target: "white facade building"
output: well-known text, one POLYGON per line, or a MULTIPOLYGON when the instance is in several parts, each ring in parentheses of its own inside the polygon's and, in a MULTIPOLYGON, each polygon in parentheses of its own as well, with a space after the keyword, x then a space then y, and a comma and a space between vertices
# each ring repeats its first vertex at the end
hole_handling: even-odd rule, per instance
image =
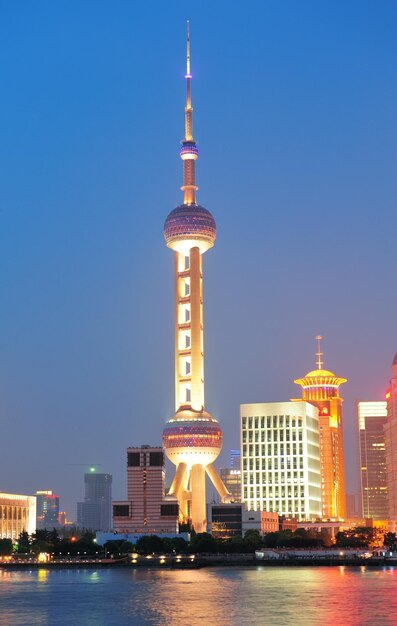
POLYGON ((36 497, 32 496, 0 492, 0 539, 7 538, 14 541, 18 539, 20 533, 26 531, 30 534, 34 533, 36 529, 36 497))
POLYGON ((316 519, 321 517, 321 490, 318 409, 305 401, 245 404, 240 405, 240 420, 242 471, 242 498, 249 510, 276 512, 280 515, 302 519, 316 519))

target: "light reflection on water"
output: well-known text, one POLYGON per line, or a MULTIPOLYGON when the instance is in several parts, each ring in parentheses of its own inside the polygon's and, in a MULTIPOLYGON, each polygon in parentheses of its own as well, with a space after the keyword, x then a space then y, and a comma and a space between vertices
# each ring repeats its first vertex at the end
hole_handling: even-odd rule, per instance
POLYGON ((397 571, 392 568, 297 567, 258 567, 247 568, 209 568, 186 570, 107 569, 89 570, 46 570, 42 569, 27 571, 0 570, 0 626, 199 626, 262 626, 290 626, 391 626, 397 624, 397 571))

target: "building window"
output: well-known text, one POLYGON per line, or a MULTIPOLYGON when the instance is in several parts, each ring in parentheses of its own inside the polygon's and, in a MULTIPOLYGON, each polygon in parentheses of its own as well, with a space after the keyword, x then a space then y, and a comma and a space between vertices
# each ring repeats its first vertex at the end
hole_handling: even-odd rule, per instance
POLYGON ((129 467, 139 467, 140 465, 140 453, 138 452, 128 452, 127 459, 128 468, 129 467))
POLYGON ((177 503, 169 503, 165 504, 161 504, 161 516, 170 516, 177 517, 179 513, 179 507, 177 503))
POLYGON ((163 452, 150 452, 150 466, 163 466, 164 462, 163 456, 163 452))
POLYGON ((129 512, 129 505, 113 505, 113 517, 129 517, 130 513, 129 512))

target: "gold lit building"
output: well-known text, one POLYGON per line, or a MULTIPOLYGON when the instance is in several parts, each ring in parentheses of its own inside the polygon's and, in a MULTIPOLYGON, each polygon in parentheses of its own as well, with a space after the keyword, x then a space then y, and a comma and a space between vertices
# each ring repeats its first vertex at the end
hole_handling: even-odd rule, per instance
POLYGON ((167 246, 174 252, 175 300, 175 398, 176 414, 168 421, 163 433, 163 443, 167 456, 176 466, 176 473, 167 498, 178 500, 181 519, 190 520, 196 532, 204 532, 206 528, 206 507, 205 486, 207 473, 223 501, 228 498, 229 494, 213 465, 222 447, 222 433, 217 421, 204 409, 204 351, 203 328, 203 282, 202 255, 215 244, 216 228, 214 219, 210 212, 196 202, 195 162, 198 157, 198 148, 193 137, 192 116, 189 25, 188 24, 187 47, 185 125, 185 134, 180 151, 180 156, 183 162, 183 203, 172 211, 167 217, 164 228, 164 234, 167 246))
POLYGON ((321 487, 322 495, 322 519, 339 518, 345 518, 345 490, 342 410, 343 399, 339 396, 339 388, 347 379, 335 376, 332 372, 322 368, 321 336, 317 336, 318 345, 317 360, 317 369, 309 372, 303 377, 293 381, 302 387, 302 399, 316 406, 319 412, 320 462, 321 487))
POLYGON ((36 497, 32 496, 6 493, 0 492, 0 539, 8 538, 16 542, 21 532, 26 531, 30 534, 34 533, 36 529, 36 497))

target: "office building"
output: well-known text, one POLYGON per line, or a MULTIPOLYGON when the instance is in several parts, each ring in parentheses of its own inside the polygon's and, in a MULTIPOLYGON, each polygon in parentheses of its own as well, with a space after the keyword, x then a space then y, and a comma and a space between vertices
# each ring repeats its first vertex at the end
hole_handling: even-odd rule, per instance
POLYGON ((195 162, 198 157, 198 147, 193 137, 190 59, 190 39, 188 26, 187 47, 185 123, 185 134, 180 151, 180 156, 183 162, 183 203, 169 213, 164 226, 164 234, 167 246, 174 252, 175 310, 175 414, 168 421, 163 432, 163 446, 169 459, 176 467, 176 472, 169 491, 170 496, 175 496, 179 503, 180 516, 185 521, 190 520, 195 531, 199 533, 206 530, 206 473, 211 480, 222 501, 226 500, 229 494, 213 464, 222 448, 222 434, 218 421, 205 410, 204 399, 204 346, 203 323, 203 276, 202 255, 215 244, 216 226, 213 215, 196 201, 195 162))
POLYGON ((96 473, 95 468, 91 467, 90 472, 84 475, 85 487, 85 493, 84 502, 77 503, 77 523, 79 527, 95 531, 109 531, 112 527, 112 511, 111 507, 112 499, 112 475, 104 473, 96 473))
POLYGON ((37 508, 36 511, 36 525, 37 529, 51 529, 58 526, 59 522, 59 497, 51 491, 42 491, 36 491, 37 508))
POLYGON ((321 494, 318 417, 318 409, 308 402, 300 401, 245 404, 240 405, 242 465, 242 498, 249 510, 276 512, 280 515, 302 519, 315 519, 321 517, 321 494))
POLYGON ((127 501, 113 501, 113 526, 116 533, 151 533, 155 534, 174 533, 178 531, 178 518, 179 508, 176 498, 165 499, 164 487, 165 481, 165 468, 163 451, 161 447, 144 446, 138 447, 127 448, 127 501))
POLYGON ((387 412, 387 419, 384 427, 385 439, 386 471, 388 494, 388 519, 394 522, 393 528, 397 526, 397 353, 393 359, 390 384, 386 392, 387 412))
POLYGON ((346 519, 352 520, 355 519, 362 518, 362 503, 361 490, 360 493, 346 494, 346 519))
POLYGON ((230 468, 236 470, 240 470, 241 468, 241 455, 240 450, 237 450, 233 449, 231 450, 230 451, 230 468))
POLYGON ((31 534, 35 532, 36 528, 36 496, 23 495, 0 492, 0 539, 8 539, 17 540, 21 532, 25 531, 31 534))
POLYGON ((387 401, 375 401, 373 402, 358 402, 358 409, 359 446, 360 464, 361 490, 362 514, 363 518, 372 518, 376 520, 388 520, 388 509, 385 442, 384 428, 387 416, 387 401))
POLYGON ((277 532, 279 529, 279 518, 278 514, 264 511, 249 511, 244 503, 223 503, 221 504, 211 504, 207 505, 207 531, 216 538, 228 539, 234 536, 244 536, 247 531, 254 530, 263 535, 270 532, 277 532))
POLYGON ((345 518, 345 486, 342 411, 343 401, 339 393, 340 385, 346 382, 345 378, 338 377, 330 371, 323 369, 322 355, 320 342, 322 336, 317 336, 318 345, 317 358, 317 369, 309 372, 302 378, 296 379, 294 382, 302 387, 302 399, 312 404, 318 408, 319 420, 321 474, 322 498, 322 515, 323 519, 340 518, 345 518))
POLYGON ((224 484, 230 495, 230 501, 237 502, 241 502, 241 473, 240 469, 222 468, 219 471, 220 477, 224 484))

